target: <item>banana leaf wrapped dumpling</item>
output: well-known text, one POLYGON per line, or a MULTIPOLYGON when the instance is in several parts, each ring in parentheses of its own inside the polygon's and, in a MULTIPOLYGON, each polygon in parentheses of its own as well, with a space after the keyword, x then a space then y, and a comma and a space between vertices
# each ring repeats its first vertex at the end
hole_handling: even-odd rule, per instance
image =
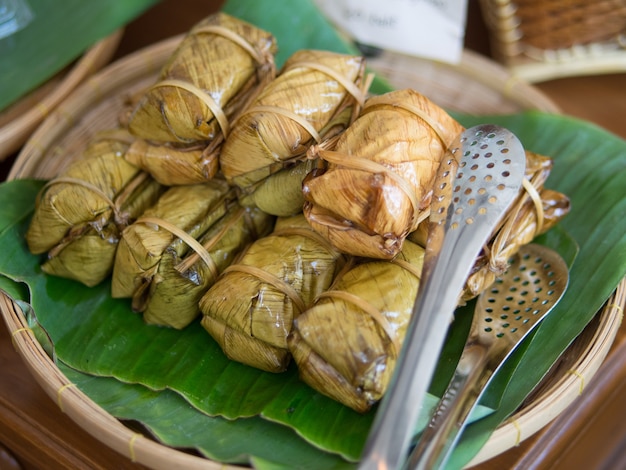
POLYGON ((273 233, 254 242, 235 263, 231 264, 201 299, 202 325, 217 342, 229 358, 271 372, 283 372, 290 360, 287 344, 287 336, 291 330, 293 321, 312 302, 315 297, 328 288, 337 272, 344 263, 344 257, 309 227, 303 216, 300 214, 292 217, 278 219, 273 233))
MULTIPOLYGON (((526 151, 526 165, 525 178, 516 199, 493 232, 489 240, 474 262, 460 298, 461 304, 475 297, 492 285, 496 278, 504 273, 508 267, 510 258, 517 253, 520 247, 531 242, 534 238, 548 231, 567 215, 570 209, 570 200, 565 194, 543 187, 553 167, 553 159, 530 151, 526 151)), ((426 246, 428 231, 428 220, 425 220, 415 231, 408 235, 408 239, 422 246, 426 246)))
POLYGON ((365 412, 381 398, 387 388, 403 342, 419 286, 424 254, 424 249, 408 240, 403 245, 403 250, 391 261, 369 259, 342 272, 328 291, 319 296, 313 305, 295 320, 293 329, 288 338, 289 348, 298 367, 301 379, 320 392, 360 412, 365 412))
POLYGON ((326 141, 346 127, 364 100, 366 85, 363 81, 365 63, 363 57, 341 54, 327 51, 301 50, 294 53, 285 63, 279 75, 265 87, 245 111, 236 119, 220 153, 220 168, 227 180, 232 184, 247 191, 254 190, 253 186, 272 174, 305 159, 307 151, 312 144, 326 141))
POLYGON ((401 250, 403 241, 428 215, 434 179, 446 149, 463 128, 441 108, 414 90, 404 89, 369 98, 359 116, 339 138, 334 150, 320 149, 317 155, 327 162, 327 168, 311 172, 303 182, 304 213, 310 224, 336 247, 349 254, 374 258, 390 259, 401 250))
POLYGON ((223 13, 217 13, 201 21, 191 29, 163 67, 156 83, 142 94, 127 118, 128 128, 134 136, 159 142, 173 142, 188 143, 212 140, 223 133, 226 121, 241 109, 259 84, 273 77, 275 69, 273 55, 276 49, 275 40, 271 34, 243 21, 223 13))
POLYGON ((466 301, 477 296, 494 282, 496 278, 504 273, 508 267, 509 259, 518 251, 520 247, 531 242, 535 237, 546 232, 557 224, 570 211, 570 200, 565 194, 543 187, 553 167, 553 162, 551 158, 526 150, 526 169, 525 180, 517 198, 496 229, 486 248, 482 250, 475 262, 464 289, 461 300, 466 301))
POLYGON ((216 179, 204 184, 171 187, 159 199, 156 204, 144 212, 138 220, 124 230, 115 259, 112 283, 112 296, 118 298, 131 297, 134 311, 143 311, 146 322, 181 328, 187 325, 199 314, 197 299, 244 245, 248 243, 257 228, 262 233, 272 221, 262 213, 248 214, 253 219, 248 226, 244 217, 234 218, 239 209, 234 192, 225 181, 216 179), (189 291, 185 297, 178 296, 175 288, 189 291), (218 235, 221 230, 231 231, 227 237, 218 235), (238 235, 232 233, 234 227, 242 229, 238 235), (192 251, 198 254, 201 260, 196 260, 192 251))
MULTIPOLYGON (((271 174, 255 184, 242 190, 239 196, 240 204, 249 207, 257 207, 264 211, 277 216, 288 217, 302 212, 304 203, 304 197, 302 193, 302 185, 305 178, 311 171, 319 166, 318 159, 308 158, 304 160, 286 164, 285 167, 271 174)), ((352 115, 352 110, 348 108, 333 119, 328 128, 333 128, 337 122, 339 130, 351 119, 347 116, 352 115)), ((333 137, 321 145, 332 145, 333 137)))
POLYGON ((195 184, 213 178, 217 172, 219 148, 230 129, 231 122, 261 88, 275 76, 274 55, 276 44, 272 34, 224 13, 217 13, 196 24, 188 33, 163 67, 157 82, 141 93, 123 119, 132 134, 140 138, 128 154, 129 160, 149 172, 159 181, 167 185, 195 184))
POLYGON ((202 296, 216 280, 221 272, 232 262, 247 245, 256 239, 267 234, 273 226, 274 218, 256 208, 244 208, 235 203, 227 209, 227 213, 213 224, 209 230, 197 241, 205 251, 184 250, 182 246, 177 247, 171 246, 167 248, 161 257, 157 273, 149 280, 145 279, 141 289, 133 298, 133 310, 143 313, 143 317, 146 323, 163 325, 179 329, 187 325, 200 314, 199 301, 202 296))
POLYGON ((73 279, 91 287, 98 284, 111 274, 119 239, 123 230, 144 210, 155 202, 164 189, 146 173, 124 160, 123 155, 131 141, 131 137, 123 131, 113 130, 96 136, 90 141, 78 160, 72 163, 42 189, 36 202, 35 211, 26 235, 27 244, 33 254, 47 253, 47 258, 41 269, 48 274, 73 279))

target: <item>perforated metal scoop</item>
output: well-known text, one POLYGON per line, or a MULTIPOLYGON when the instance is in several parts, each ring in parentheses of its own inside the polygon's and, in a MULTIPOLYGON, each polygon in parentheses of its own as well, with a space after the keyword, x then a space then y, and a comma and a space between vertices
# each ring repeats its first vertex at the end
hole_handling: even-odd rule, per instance
POLYGON ((508 130, 492 125, 483 125, 467 129, 450 148, 440 167, 435 185, 429 221, 429 231, 421 285, 402 350, 390 386, 382 400, 363 452, 360 469, 397 469, 405 461, 413 430, 442 349, 446 334, 464 284, 479 253, 518 194, 525 172, 525 152, 519 140, 508 130))
POLYGON ((409 469, 436 469, 444 466, 470 415, 494 375, 509 356, 523 340, 553 308, 558 303, 566 289, 569 278, 567 265, 556 252, 540 245, 533 244, 521 247, 505 274, 477 299, 470 332, 457 367, 445 393, 442 397, 409 460, 409 469))

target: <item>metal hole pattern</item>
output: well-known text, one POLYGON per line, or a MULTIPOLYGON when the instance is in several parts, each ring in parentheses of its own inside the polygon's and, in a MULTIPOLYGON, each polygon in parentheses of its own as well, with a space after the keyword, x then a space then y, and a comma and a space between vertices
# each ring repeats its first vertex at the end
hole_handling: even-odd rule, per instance
POLYGON ((514 257, 506 274, 496 280, 489 290, 482 294, 479 300, 482 305, 483 314, 481 326, 481 334, 493 335, 497 338, 502 338, 508 335, 516 337, 521 336, 545 315, 559 299, 562 292, 561 273, 552 266, 551 262, 540 255, 526 252, 514 257))
POLYGON ((442 161, 436 182, 431 213, 433 218, 440 221, 448 217, 450 229, 477 223, 491 212, 498 213, 500 206, 508 201, 508 197, 501 197, 501 193, 508 188, 507 181, 515 171, 525 171, 517 167, 517 162, 512 159, 510 153, 509 142, 496 131, 467 129, 461 136, 458 145, 442 161))

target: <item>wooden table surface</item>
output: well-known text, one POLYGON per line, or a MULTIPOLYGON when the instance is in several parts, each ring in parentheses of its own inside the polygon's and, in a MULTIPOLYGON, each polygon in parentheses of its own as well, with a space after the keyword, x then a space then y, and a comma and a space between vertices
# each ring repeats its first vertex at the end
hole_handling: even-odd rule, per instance
MULTIPOLYGON (((516 447, 478 467, 485 470, 510 468, 531 469, 609 469, 626 468, 626 369, 626 328, 622 326, 609 356, 583 394, 558 418, 543 430, 516 447)), ((28 372, 13 346, 4 322, 0 321, 0 469, 66 469, 100 468, 137 469, 143 468, 105 446, 64 415, 28 372)), ((565 113, 591 121, 626 139, 626 73, 608 75, 568 78, 541 83, 536 86, 553 100, 565 113)), ((221 5, 221 1, 169 1, 162 2, 129 25, 116 56, 120 57, 132 51, 169 36, 187 31, 197 20, 213 12, 221 5)), ((484 27, 473 9, 469 17, 467 46, 487 54, 484 27)), ((11 158, 0 164, 1 175, 5 175, 12 162, 11 158)))

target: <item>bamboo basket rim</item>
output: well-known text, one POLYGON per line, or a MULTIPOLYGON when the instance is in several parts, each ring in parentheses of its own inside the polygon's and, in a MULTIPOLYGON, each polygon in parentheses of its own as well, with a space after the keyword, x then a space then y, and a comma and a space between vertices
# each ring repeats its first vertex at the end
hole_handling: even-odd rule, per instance
MULTIPOLYGON (((85 430, 111 448, 135 462, 156 469, 168 469, 175 465, 191 469, 237 469, 241 466, 229 466, 168 447, 132 430, 104 410, 76 387, 65 377, 35 338, 19 308, 6 294, 0 292, 0 308, 16 349, 25 362, 30 372, 60 409, 85 430)), ((133 53, 113 63, 83 83, 46 118, 23 147, 8 176, 9 180, 33 176, 38 173, 54 170, 58 139, 79 125, 86 126, 87 118, 83 116, 94 103, 106 103, 130 82, 142 77, 155 75, 183 36, 176 36, 133 53), (48 155, 45 149, 52 149, 48 155)), ((600 320, 597 328, 584 338, 584 351, 571 367, 577 374, 567 374, 556 381, 534 401, 517 412, 497 429, 470 465, 474 465, 512 448, 546 425, 578 396, 583 389, 579 378, 584 376, 584 384, 589 382, 607 355, 621 323, 621 313, 626 302, 626 277, 614 293, 612 298, 598 314, 600 320)))
POLYGON ((39 124, 82 82, 95 73, 108 63, 117 49, 123 34, 123 29, 118 29, 92 46, 68 69, 61 72, 4 110, 0 114, 0 140, 3 144, 0 148, 0 162, 20 148, 39 124))

